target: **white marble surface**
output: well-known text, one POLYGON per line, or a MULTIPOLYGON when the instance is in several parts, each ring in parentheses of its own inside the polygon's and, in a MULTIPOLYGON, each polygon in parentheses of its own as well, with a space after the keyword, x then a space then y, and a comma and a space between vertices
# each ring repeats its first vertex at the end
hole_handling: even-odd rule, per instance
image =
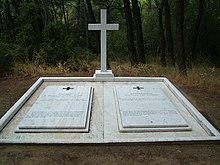
POLYGON ((113 75, 112 70, 108 70, 104 72, 100 70, 96 70, 94 76, 93 76, 95 81, 99 82, 102 81, 109 82, 110 81, 114 81, 114 73, 113 75))
POLYGON ((114 73, 113 75, 112 70, 100 71, 102 70, 96 70, 94 76, 94 78, 102 77, 106 78, 105 77, 109 78, 107 77, 114 77, 114 73))
MULTIPOLYGON (((188 124, 171 101, 166 95, 160 87, 156 85, 146 86, 124 85, 123 86, 117 85, 115 88, 115 100, 117 105, 118 113, 118 118, 119 124, 121 123, 123 128, 173 128, 172 130, 181 130, 180 126, 185 130, 188 124)), ((135 132, 135 129, 131 130, 135 132)), ((136 129, 137 132, 140 129, 136 129)), ((152 131, 154 129, 149 129, 152 131)), ((161 131, 163 129, 158 129, 161 131)))
POLYGON ((90 112, 90 103, 92 100, 92 88, 89 86, 47 86, 41 94, 23 119, 18 126, 19 130, 28 132, 28 129, 32 131, 38 129, 85 129, 88 121, 88 117, 90 112))
POLYGON ((100 14, 101 19, 101 23, 99 24, 88 24, 88 30, 100 30, 101 32, 101 72, 106 72, 107 70, 107 63, 106 65, 107 59, 107 30, 118 30, 119 28, 119 24, 107 24, 107 10, 105 9, 101 9, 101 16, 100 14))

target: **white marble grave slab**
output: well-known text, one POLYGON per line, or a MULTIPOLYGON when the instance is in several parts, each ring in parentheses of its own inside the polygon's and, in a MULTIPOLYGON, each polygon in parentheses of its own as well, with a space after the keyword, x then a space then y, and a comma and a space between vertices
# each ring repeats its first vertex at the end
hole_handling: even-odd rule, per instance
POLYGON ((181 115, 178 110, 175 106, 160 87, 155 85, 147 86, 142 86, 126 85, 122 86, 118 84, 115 88, 116 107, 118 112, 119 131, 126 131, 168 131, 172 131, 191 130, 191 129, 185 119, 181 115))
POLYGON ((89 86, 47 86, 30 109, 24 118, 20 123, 16 132, 28 132, 26 131, 35 132, 44 132, 50 130, 60 130, 62 133, 62 129, 73 130, 78 130, 87 132, 88 130, 91 107, 93 89, 89 86))

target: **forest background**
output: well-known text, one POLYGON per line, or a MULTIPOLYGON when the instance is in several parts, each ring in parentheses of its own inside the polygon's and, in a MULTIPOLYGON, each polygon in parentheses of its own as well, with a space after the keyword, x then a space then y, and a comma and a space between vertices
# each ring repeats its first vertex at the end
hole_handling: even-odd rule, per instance
POLYGON ((124 61, 132 66, 137 65, 148 64, 155 62, 163 67, 178 67, 178 70, 181 75, 186 75, 187 71, 197 66, 208 66, 214 68, 220 68, 220 0, 177 0, 173 1, 169 0, 107 0, 0 0, 0 74, 13 73, 16 63, 29 63, 32 65, 48 67, 51 66, 65 66, 66 70, 71 71, 78 71, 84 65, 99 58, 100 46, 100 36, 99 32, 88 31, 87 27, 88 23, 100 23, 100 9, 105 8, 108 14, 108 23, 120 23, 120 31, 108 32, 108 61, 124 61))

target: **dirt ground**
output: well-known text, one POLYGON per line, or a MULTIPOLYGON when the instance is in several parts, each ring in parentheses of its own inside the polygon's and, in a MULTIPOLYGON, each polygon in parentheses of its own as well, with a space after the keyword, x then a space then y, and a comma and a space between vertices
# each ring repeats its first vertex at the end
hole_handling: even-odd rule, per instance
MULTIPOLYGON (((14 144, 0 144, 0 164, 4 165, 7 164, 73 164, 148 164, 176 164, 174 165, 183 164, 202 164, 206 165, 211 164, 220 164, 220 142, 214 142, 184 143, 179 142, 177 143, 146 143, 103 145, 84 145, 43 145, 21 144, 18 145, 14 144)), ((204 116, 220 131, 220 88, 215 92, 207 92, 206 90, 198 88, 185 86, 180 84, 176 84, 188 97, 204 116)), ((16 102, 33 83, 37 80, 39 76, 12 76, 14 77, 0 78, 0 117, 2 117, 7 110, 16 102)))

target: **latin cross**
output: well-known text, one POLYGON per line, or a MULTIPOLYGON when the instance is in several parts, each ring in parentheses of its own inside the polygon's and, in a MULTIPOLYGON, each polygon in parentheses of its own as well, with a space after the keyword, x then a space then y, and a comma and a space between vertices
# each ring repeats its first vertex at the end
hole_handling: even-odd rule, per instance
POLYGON ((107 13, 106 9, 101 9, 101 23, 99 24, 88 24, 88 30, 100 30, 101 32, 101 72, 105 72, 107 71, 107 67, 106 63, 107 61, 107 33, 106 35, 107 30, 118 30, 119 28, 119 24, 107 24, 107 13))

